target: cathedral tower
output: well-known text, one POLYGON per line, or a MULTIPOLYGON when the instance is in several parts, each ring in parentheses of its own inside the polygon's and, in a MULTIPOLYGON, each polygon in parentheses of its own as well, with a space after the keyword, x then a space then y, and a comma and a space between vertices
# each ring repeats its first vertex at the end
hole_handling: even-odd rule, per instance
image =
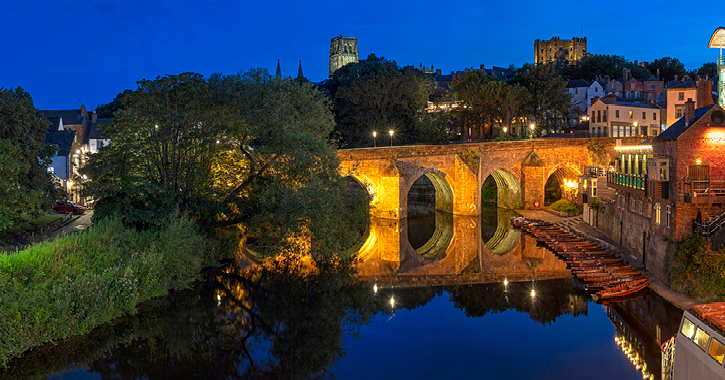
POLYGON ((353 63, 358 62, 359 58, 358 54, 357 41, 357 37, 349 37, 341 35, 332 39, 331 40, 331 44, 329 58, 329 77, 331 78, 333 74, 336 70, 349 63, 353 63))

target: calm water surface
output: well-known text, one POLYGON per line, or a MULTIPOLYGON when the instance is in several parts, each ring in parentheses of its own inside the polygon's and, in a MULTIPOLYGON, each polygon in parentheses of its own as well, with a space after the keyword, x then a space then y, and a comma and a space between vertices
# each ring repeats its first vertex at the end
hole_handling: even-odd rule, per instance
POLYGON ((0 372, 0 379, 244 379, 325 378, 333 376, 340 379, 616 379, 660 378, 659 345, 675 333, 682 315, 678 309, 655 294, 607 305, 595 304, 559 259, 528 237, 510 229, 507 221, 511 213, 493 208, 478 219, 434 214, 406 221, 374 221, 359 254, 366 260, 357 267, 358 277, 352 277, 345 271, 303 275, 294 267, 281 267, 244 274, 233 266, 209 273, 197 288, 144 304, 138 315, 103 326, 88 335, 34 350, 13 362, 8 370, 0 372), (617 341, 629 347, 629 357, 617 341))

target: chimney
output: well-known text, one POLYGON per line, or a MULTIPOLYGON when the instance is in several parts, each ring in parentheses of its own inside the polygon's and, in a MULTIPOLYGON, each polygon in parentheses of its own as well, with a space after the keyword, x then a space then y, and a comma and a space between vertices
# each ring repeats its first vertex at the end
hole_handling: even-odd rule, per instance
POLYGON ((437 76, 443 75, 442 74, 442 70, 440 69, 436 69, 436 71, 435 71, 437 76))
POLYGON ((678 81, 679 77, 678 74, 675 74, 674 77, 674 81, 678 81))
POLYGON ((97 114, 95 110, 92 113, 92 119, 91 117, 92 123, 96 123, 97 119, 97 114))
POLYGON ((712 100, 712 82, 709 80, 698 80, 696 85, 697 87, 696 94, 697 98, 697 103, 696 103, 698 107, 705 107, 714 104, 712 100))
POLYGON ((658 68, 656 72, 656 76, 659 81, 660 79, 660 69, 658 68))
POLYGON ((688 98, 688 99, 685 103, 685 124, 688 125, 690 121, 694 118, 695 114, 695 102, 691 99, 693 98, 688 98))
POLYGON ((628 80, 627 75, 627 68, 622 68, 623 72, 622 79, 623 77, 623 82, 626 82, 628 80))
POLYGON ((455 71, 452 71, 451 74, 451 80, 455 80, 456 76, 456 75, 455 71))

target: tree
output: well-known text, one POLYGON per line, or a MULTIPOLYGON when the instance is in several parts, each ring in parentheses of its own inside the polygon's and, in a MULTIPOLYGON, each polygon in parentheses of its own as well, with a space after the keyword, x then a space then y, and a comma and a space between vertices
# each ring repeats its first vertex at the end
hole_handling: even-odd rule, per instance
POLYGON ((599 76, 614 79, 623 77, 623 69, 626 68, 630 70, 633 78, 647 79, 652 75, 648 69, 642 66, 635 61, 633 62, 626 60, 624 56, 599 54, 597 55, 589 55, 582 58, 574 65, 565 66, 560 70, 560 74, 567 79, 577 79, 594 80, 599 76))
POLYGON ((283 251, 310 248, 321 257, 341 252, 367 224, 367 199, 358 199, 352 206, 345 197, 346 185, 339 175, 336 150, 327 140, 334 124, 328 99, 310 84, 289 80, 275 80, 264 70, 253 69, 245 73, 228 76, 216 74, 205 80, 200 74, 188 73, 140 81, 138 89, 124 97, 124 109, 116 112, 116 118, 104 131, 113 143, 91 156, 83 172, 92 180, 85 189, 87 195, 97 197, 96 214, 99 218, 113 213, 129 224, 144 228, 160 223, 163 217, 176 209, 193 213, 208 232, 217 228, 237 228, 255 244, 263 254, 272 255, 283 251))
POLYGON ((558 128, 563 118, 569 114, 572 106, 571 99, 571 95, 566 93, 566 83, 552 65, 537 65, 522 75, 515 76, 512 81, 523 86, 527 90, 528 95, 524 104, 524 111, 532 117, 533 121, 538 128, 558 128))
POLYGON ((120 93, 109 103, 102 105, 98 105, 96 109, 96 113, 98 118, 113 118, 116 111, 124 109, 123 100, 126 95, 133 93, 133 90, 127 89, 120 93))
POLYGON ((670 57, 665 57, 656 59, 650 63, 645 63, 645 67, 652 73, 656 73, 658 69, 660 74, 660 79, 667 82, 668 81, 673 81, 676 74, 681 80, 686 73, 684 64, 679 61, 679 59, 670 57))
POLYGON ((466 107, 460 107, 455 111, 465 129, 470 128, 477 130, 479 139, 494 136, 494 124, 509 126, 514 117, 518 116, 525 93, 521 87, 515 84, 510 85, 491 76, 480 70, 474 70, 466 73, 462 76, 455 79, 451 84, 452 93, 450 97, 461 102, 466 107))
POLYGON ((3 206, 0 212, 5 222, 0 223, 0 230, 18 223, 23 223, 20 213, 38 215, 49 208, 55 199, 55 187, 48 170, 55 148, 44 143, 45 133, 49 123, 43 116, 42 112, 36 109, 29 94, 19 87, 13 90, 0 88, 0 158, 3 178, 0 183, 0 202, 3 206))
POLYGON ((708 78, 713 78, 718 75, 717 64, 714 62, 705 63, 699 68, 688 73, 691 78, 695 79, 699 76, 703 78, 707 77, 708 78))
POLYGON ((401 143, 415 143, 416 129, 425 128, 418 125, 421 121, 419 114, 425 107, 433 88, 432 79, 411 66, 399 68, 395 62, 371 54, 368 58, 355 63, 346 65, 336 71, 331 80, 325 87, 333 99, 336 125, 334 136, 341 147, 358 147, 368 144, 372 138, 372 131, 385 132, 394 129, 396 140, 401 143))

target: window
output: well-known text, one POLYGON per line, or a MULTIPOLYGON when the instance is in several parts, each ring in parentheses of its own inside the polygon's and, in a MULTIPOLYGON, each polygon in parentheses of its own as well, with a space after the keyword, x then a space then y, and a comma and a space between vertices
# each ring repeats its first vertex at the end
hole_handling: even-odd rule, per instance
POLYGON ((635 93, 635 98, 640 98, 640 93, 641 92, 637 91, 635 93))
POLYGON ((591 121, 594 122, 595 120, 595 111, 592 110, 591 121))
POLYGON ((639 214, 642 215, 643 213, 643 205, 644 203, 641 198, 639 201, 639 214))
POLYGON ((672 206, 668 205, 666 207, 666 221, 665 225, 668 227, 670 227, 671 215, 671 207, 672 206))
POLYGON ((648 179, 658 181, 668 181, 668 158, 650 158, 648 161, 648 179))
POLYGON ((683 318, 683 322, 680 331, 688 340, 691 340, 694 334, 695 330, 695 326, 693 322, 692 322, 687 318, 683 318))
POLYGON ((595 87, 595 92, 599 92, 599 91, 598 87, 595 87))
POLYGON ((618 118, 620 117, 620 113, 619 110, 615 110, 615 118, 619 119, 618 118))
POLYGON ((601 110, 600 110, 598 111, 597 112, 597 123, 601 123, 601 110))
POLYGON ((614 82, 611 86, 611 89, 614 90, 615 90, 615 86, 614 82))
POLYGON ((634 197, 631 197, 630 200, 630 210, 633 212, 637 211, 636 210, 636 203, 637 203, 634 197))
POLYGON ((630 110, 629 113, 629 118, 632 119, 633 119, 633 111, 630 110))
POLYGON ((680 118, 684 116, 684 105, 676 105, 675 108, 675 117, 679 119, 680 118))
POLYGON ((725 356, 725 345, 721 344, 718 340, 714 339, 713 339, 709 349, 707 353, 719 363, 721 364, 723 363, 723 359, 725 356))
POLYGON ((651 201, 648 200, 646 206, 646 217, 651 218, 652 216, 652 205, 651 201))
POLYGON ((661 208, 660 203, 655 203, 654 209, 655 211, 655 222, 657 225, 661 224, 661 208))
POLYGON ((694 338, 694 343, 698 345, 701 349, 705 350, 707 347, 708 341, 710 337, 707 333, 698 327, 694 338))
POLYGON ((644 112, 642 112, 642 119, 645 120, 646 120, 646 113, 644 112))
POLYGON ((626 98, 631 99, 631 92, 626 92, 626 98))
POLYGON ((657 113, 655 112, 653 112, 653 120, 657 120, 657 113))
POLYGON ((651 90, 655 90, 656 89, 656 85, 655 84, 651 84, 651 90))
POLYGON ((635 83, 631 83, 631 89, 634 89, 635 87, 635 83))
POLYGON ((602 120, 605 124, 607 121, 607 110, 603 110, 603 116, 602 120))
POLYGON ((684 92, 679 92, 678 95, 678 100, 683 101, 684 99, 684 92))
POLYGON ((647 99, 650 103, 652 99, 652 94, 650 93, 648 93, 647 95, 647 99))

